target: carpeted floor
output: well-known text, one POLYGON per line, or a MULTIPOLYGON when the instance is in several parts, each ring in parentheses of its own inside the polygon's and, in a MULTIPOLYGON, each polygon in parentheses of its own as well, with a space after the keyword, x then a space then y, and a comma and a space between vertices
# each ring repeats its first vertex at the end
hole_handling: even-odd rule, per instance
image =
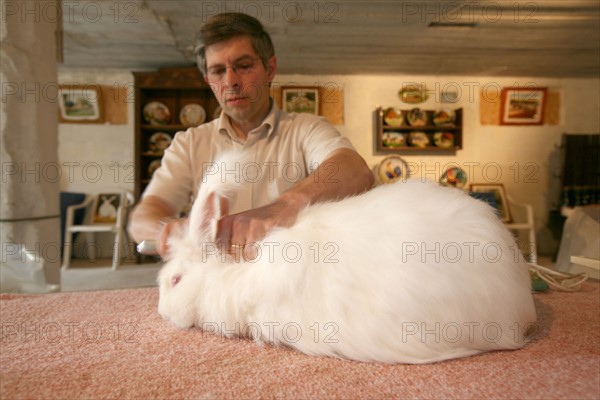
POLYGON ((0 399, 118 399, 317 398, 434 398, 598 399, 600 395, 600 286, 596 281, 585 284, 580 292, 570 293, 552 291, 535 295, 539 319, 534 341, 522 350, 490 353, 431 365, 382 365, 307 356, 286 348, 257 345, 246 339, 226 339, 196 330, 180 331, 163 321, 156 311, 158 289, 154 288, 30 295, 0 295, 1 338, 0 359, 0 399))

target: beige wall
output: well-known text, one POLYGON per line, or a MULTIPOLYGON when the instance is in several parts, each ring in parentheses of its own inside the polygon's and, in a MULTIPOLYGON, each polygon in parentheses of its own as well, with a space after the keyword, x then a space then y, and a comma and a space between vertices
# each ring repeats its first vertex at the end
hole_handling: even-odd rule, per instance
POLYGON ((92 83, 115 88, 119 87, 127 89, 128 94, 123 103, 123 107, 127 108, 127 124, 118 125, 102 124, 85 124, 59 123, 59 157, 62 165, 61 190, 66 191, 77 191, 94 193, 116 188, 133 189, 134 131, 134 103, 133 76, 129 71, 117 70, 106 70, 80 69, 82 70, 59 71, 59 83, 64 84, 85 84, 92 83))
MULTIPOLYGON (((435 109, 442 106, 463 107, 463 148, 454 155, 405 155, 401 156, 415 168, 415 178, 436 180, 448 166, 459 165, 469 173, 469 182, 503 183, 515 201, 529 203, 534 206, 540 253, 553 253, 556 245, 551 238, 545 225, 550 211, 559 199, 559 180, 552 177, 560 172, 558 145, 564 132, 575 133, 600 133, 600 79, 545 79, 532 77, 504 78, 485 77, 471 78, 448 76, 381 76, 375 75, 323 76, 280 75, 276 79, 277 84, 336 85, 344 90, 344 125, 338 126, 342 134, 347 135, 370 166, 377 165, 384 157, 373 155, 373 129, 372 112, 378 105, 408 108, 412 106, 400 102, 397 93, 404 83, 423 83, 435 93, 419 107, 435 109), (484 87, 492 93, 500 87, 530 84, 547 87, 560 95, 560 124, 526 127, 482 125, 479 117, 480 91, 484 87), (439 103, 439 92, 444 88, 461 90, 457 103, 448 105, 439 103)), ((131 178, 133 157, 133 102, 128 102, 128 125, 91 125, 59 124, 59 158, 63 164, 71 162, 73 174, 63 174, 61 185, 63 190, 80 191, 98 191, 113 187, 134 188, 131 178), (99 166, 101 171, 100 179, 95 173, 99 166)), ((132 89, 133 77, 129 71, 63 70, 59 72, 59 82, 93 82, 105 85, 119 85, 132 89)))

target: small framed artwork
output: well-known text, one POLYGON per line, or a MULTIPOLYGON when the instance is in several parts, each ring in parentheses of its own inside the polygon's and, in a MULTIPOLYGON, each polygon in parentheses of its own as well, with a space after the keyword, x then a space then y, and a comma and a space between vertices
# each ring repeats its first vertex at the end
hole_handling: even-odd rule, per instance
POLYGON ((508 87, 501 90, 501 116, 500 125, 539 125, 543 124, 544 118, 544 111, 547 95, 547 88, 520 88, 508 87))
POLYGON ((59 121, 63 123, 99 123, 103 122, 103 111, 102 104, 101 89, 99 85, 91 84, 89 85, 61 85, 59 89, 58 104, 59 102, 59 121))
POLYGON ((94 223, 115 223, 117 219, 118 214, 118 210, 120 203, 121 197, 121 193, 102 193, 97 195, 97 198, 94 207, 94 223))
POLYGON ((282 98, 283 108, 285 112, 307 113, 315 115, 319 115, 319 87, 284 87, 282 91, 282 98))
MULTIPOLYGON (((487 203, 494 205, 498 212, 499 217, 503 222, 507 223, 511 221, 511 217, 505 189, 503 184, 484 184, 474 183, 470 185, 470 192, 476 194, 488 194, 494 200, 487 203)), ((474 196, 472 197, 481 198, 478 196, 474 196)))

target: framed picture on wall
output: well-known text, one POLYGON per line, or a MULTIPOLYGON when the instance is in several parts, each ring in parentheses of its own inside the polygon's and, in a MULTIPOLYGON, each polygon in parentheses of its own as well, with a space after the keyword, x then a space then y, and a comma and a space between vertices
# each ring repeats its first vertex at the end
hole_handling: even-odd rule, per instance
POLYGON ((500 121, 501 125, 541 125, 544 121, 544 111, 547 95, 547 88, 522 88, 508 87, 501 90, 501 116, 500 121))
POLYGON ((282 91, 282 105, 285 112, 307 113, 315 115, 319 115, 319 87, 284 87, 282 91))
MULTIPOLYGON (((499 217, 503 222, 507 223, 511 221, 511 217, 505 189, 503 184, 474 183, 470 185, 470 192, 477 194, 485 194, 489 195, 492 201, 487 201, 497 209, 499 217)), ((473 197, 484 199, 482 197, 476 196, 473 197)))
POLYGON ((59 121, 63 123, 103 123, 103 112, 101 90, 100 85, 91 84, 89 85, 60 85, 59 90, 58 102, 59 104, 59 121))
POLYGON ((121 193, 101 193, 97 195, 96 201, 94 205, 94 217, 93 219, 94 223, 112 223, 116 222, 118 214, 118 210, 121 199, 121 193))

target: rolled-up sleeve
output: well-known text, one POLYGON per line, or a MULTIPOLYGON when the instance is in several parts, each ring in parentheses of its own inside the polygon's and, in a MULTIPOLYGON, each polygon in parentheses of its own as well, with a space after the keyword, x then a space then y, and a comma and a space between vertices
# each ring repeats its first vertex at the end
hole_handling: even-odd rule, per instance
POLYGON ((340 132, 327 122, 324 117, 315 118, 311 117, 313 120, 308 126, 305 139, 302 144, 307 164, 308 171, 312 173, 320 164, 322 164, 333 151, 344 148, 355 150, 349 139, 341 135, 340 132))

